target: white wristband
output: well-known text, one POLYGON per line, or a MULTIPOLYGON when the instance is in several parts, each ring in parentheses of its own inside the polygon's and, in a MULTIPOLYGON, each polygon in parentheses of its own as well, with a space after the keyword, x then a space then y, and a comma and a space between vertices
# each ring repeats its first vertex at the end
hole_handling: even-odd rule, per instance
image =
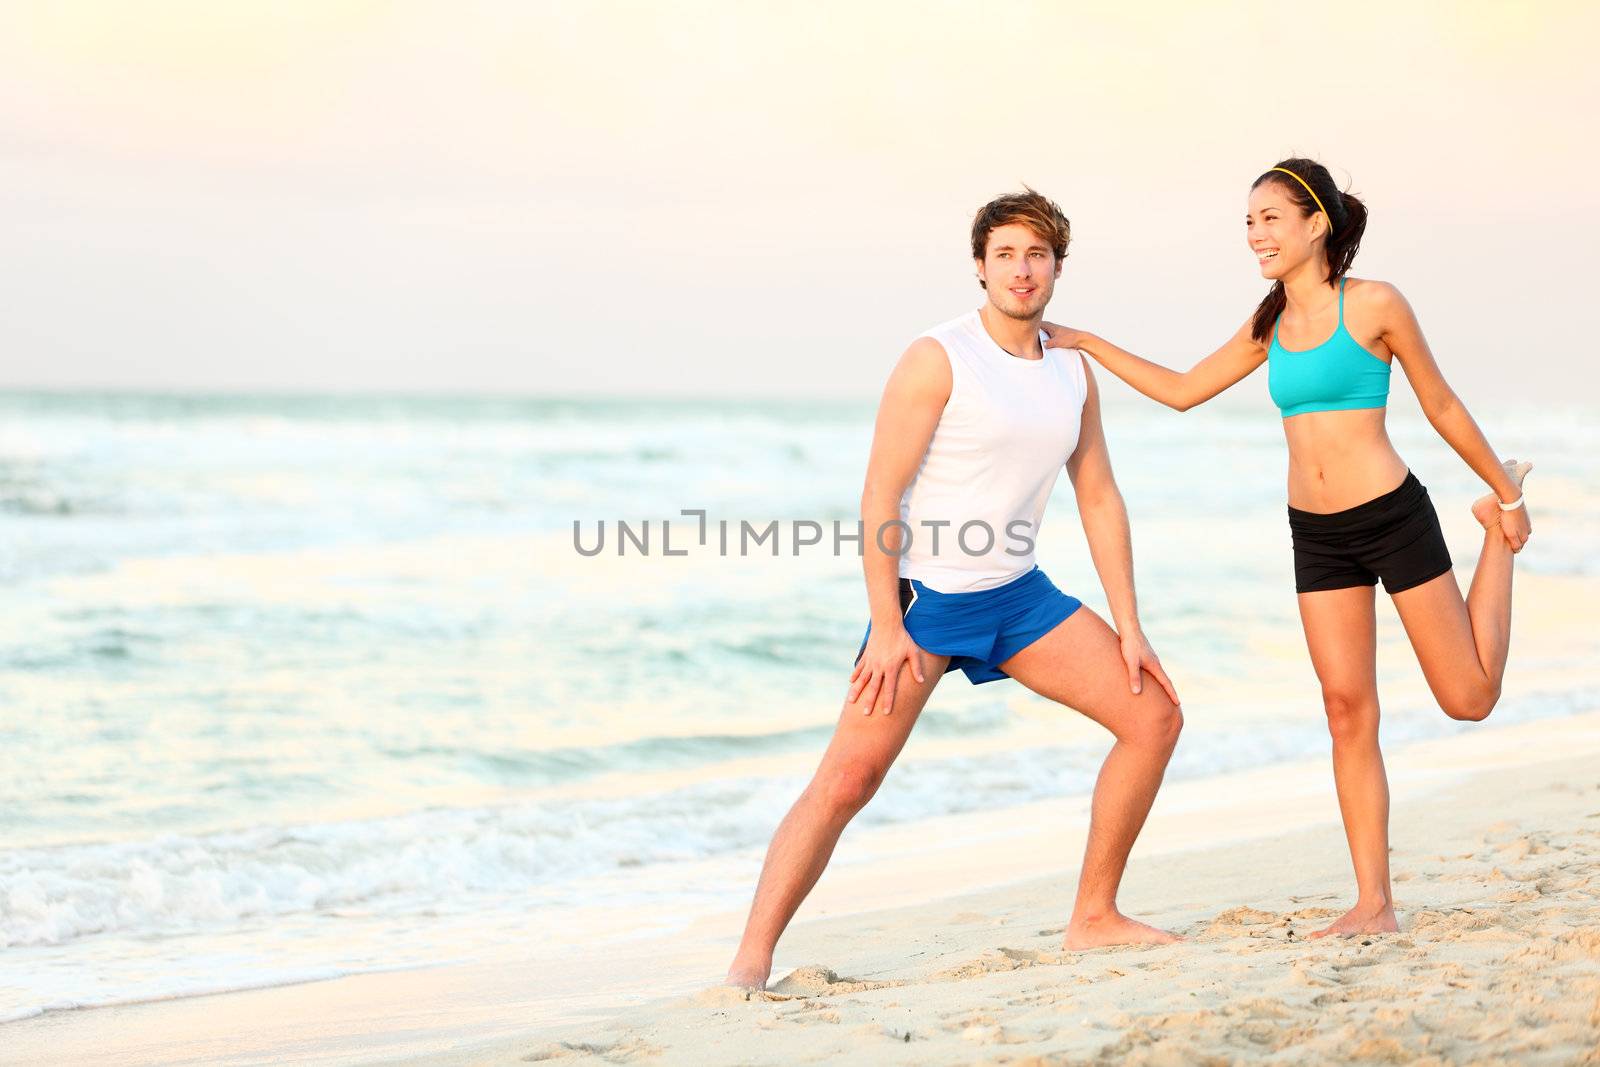
POLYGON ((1504 512, 1509 512, 1524 507, 1524 496, 1520 495, 1515 501, 1509 504, 1497 501, 1499 508, 1504 512))

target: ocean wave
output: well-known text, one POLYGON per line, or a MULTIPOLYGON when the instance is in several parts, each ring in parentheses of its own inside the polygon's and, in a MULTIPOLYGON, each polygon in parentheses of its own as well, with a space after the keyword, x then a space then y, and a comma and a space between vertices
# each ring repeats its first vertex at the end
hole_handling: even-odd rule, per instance
MULTIPOLYGON (((431 914, 513 896, 530 904, 568 905, 564 885, 621 871, 636 879, 640 869, 761 848, 805 781, 801 775, 715 779, 655 794, 543 799, 492 807, 426 810, 391 817, 28 849, 0 851, 0 947, 58 945, 103 934, 154 936, 227 929, 264 917, 330 915, 351 906, 395 916, 431 914)), ((865 825, 914 821, 931 816, 1003 808, 1049 797, 1089 793, 1106 744, 1031 745, 967 755, 902 761, 860 821, 865 825)), ((1211 732, 1203 743, 1180 744, 1168 777, 1202 777, 1324 753, 1326 727, 1311 719, 1211 732)), ((1595 690, 1527 693, 1495 712, 1498 724, 1592 708, 1595 690)), ((1445 735, 1458 727, 1431 707, 1392 712, 1384 724, 1387 743, 1445 735)), ((824 730, 790 731, 782 744, 819 747, 824 730)), ((684 746, 742 744, 726 737, 665 742, 684 746)))
POLYGON ((12 1004, 0 1000, 0 1026, 48 1013, 149 1003, 193 997, 274 988, 327 980, 363 973, 378 973, 402 968, 374 967, 359 968, 253 967, 247 971, 223 975, 214 970, 192 975, 149 977, 130 982, 122 989, 87 991, 80 985, 72 984, 73 993, 59 992, 53 997, 31 988, 32 997, 12 1004))

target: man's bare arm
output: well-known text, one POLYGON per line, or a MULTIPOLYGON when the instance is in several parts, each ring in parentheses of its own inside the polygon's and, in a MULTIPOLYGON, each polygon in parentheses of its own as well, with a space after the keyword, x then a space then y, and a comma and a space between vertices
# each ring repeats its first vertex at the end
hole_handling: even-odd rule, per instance
POLYGON ((848 701, 856 703, 858 695, 866 713, 891 710, 900 665, 909 659, 914 674, 921 678, 920 652, 906 633, 899 609, 898 563, 905 532, 891 521, 900 519, 900 500, 921 463, 952 390, 952 375, 948 359, 940 343, 924 336, 913 343, 902 356, 887 381, 879 407, 861 502, 863 525, 863 563, 873 630, 852 680, 848 701))
POLYGON ((1143 635, 1139 620, 1133 575, 1131 535, 1125 504, 1114 478, 1102 423, 1098 388, 1093 375, 1085 361, 1087 394, 1081 418, 1079 442, 1067 465, 1093 563, 1105 591, 1128 669, 1131 690, 1136 693, 1141 689, 1140 670, 1148 670, 1167 691, 1174 703, 1179 703, 1174 688, 1143 635))

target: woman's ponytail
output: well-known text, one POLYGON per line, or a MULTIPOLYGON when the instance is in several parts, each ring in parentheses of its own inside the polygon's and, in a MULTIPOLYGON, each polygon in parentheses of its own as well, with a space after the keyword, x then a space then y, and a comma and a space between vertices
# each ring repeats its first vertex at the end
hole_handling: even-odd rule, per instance
POLYGON ((1363 202, 1349 192, 1339 192, 1337 196, 1343 216, 1337 229, 1332 232, 1327 241, 1326 249, 1329 266, 1328 283, 1333 284, 1349 272, 1367 224, 1368 212, 1363 202))
POLYGON ((1282 280, 1273 281, 1272 288, 1258 306, 1252 322, 1252 337, 1258 342, 1265 342, 1270 335, 1274 324, 1282 313, 1286 305, 1286 296, 1282 280))

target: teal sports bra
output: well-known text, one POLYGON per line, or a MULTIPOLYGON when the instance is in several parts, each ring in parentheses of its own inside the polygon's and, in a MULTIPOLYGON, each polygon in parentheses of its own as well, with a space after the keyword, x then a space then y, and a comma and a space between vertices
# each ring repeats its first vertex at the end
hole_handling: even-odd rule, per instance
POLYGON ((1339 293, 1339 319, 1335 332, 1328 340, 1310 349, 1295 351, 1284 348, 1278 340, 1278 323, 1274 324, 1273 335, 1268 355, 1268 385, 1270 398, 1279 408, 1283 418, 1310 412, 1379 408, 1386 407, 1392 364, 1374 355, 1357 341, 1346 329, 1343 316, 1345 279, 1341 279, 1339 293))

